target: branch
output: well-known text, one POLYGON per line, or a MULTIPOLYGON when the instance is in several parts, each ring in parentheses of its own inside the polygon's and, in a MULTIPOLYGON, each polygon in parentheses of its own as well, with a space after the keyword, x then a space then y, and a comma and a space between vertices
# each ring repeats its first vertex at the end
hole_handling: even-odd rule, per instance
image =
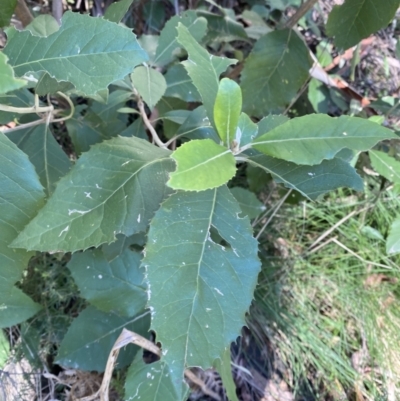
POLYGON ((313 6, 317 3, 318 0, 308 0, 300 6, 297 10, 295 14, 284 24, 283 28, 293 28, 298 22, 307 12, 311 10, 313 6))
POLYGON ((15 9, 15 14, 17 18, 22 24, 25 27, 30 24, 33 20, 34 19, 30 11, 25 2, 25 0, 18 0, 17 5, 15 9))
POLYGON ((144 104, 141 97, 135 88, 134 87, 133 91, 137 98, 137 104, 142 118, 145 125, 149 131, 154 141, 158 146, 162 148, 166 148, 167 147, 160 139, 157 133, 148 118, 146 113, 144 104))

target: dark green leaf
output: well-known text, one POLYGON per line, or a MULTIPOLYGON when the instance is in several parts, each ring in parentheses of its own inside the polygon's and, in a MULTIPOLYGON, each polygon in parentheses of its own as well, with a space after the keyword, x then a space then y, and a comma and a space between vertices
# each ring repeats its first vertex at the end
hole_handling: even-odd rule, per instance
POLYGON ((355 190, 363 191, 363 181, 352 166, 344 160, 337 158, 330 160, 324 160, 320 165, 304 166, 260 154, 249 157, 248 162, 253 166, 258 167, 271 174, 276 182, 284 184, 287 188, 291 188, 296 190, 309 199, 314 200, 321 195, 325 193, 341 187, 349 187, 355 190))
POLYGON ((76 13, 67 12, 63 15, 61 29, 47 37, 40 37, 34 36, 28 31, 17 31, 13 28, 8 31, 8 40, 4 52, 9 58, 9 62, 14 68, 16 75, 22 76, 41 71, 45 71, 58 81, 68 81, 85 94, 92 95, 105 88, 112 82, 123 78, 132 71, 135 66, 147 60, 147 55, 139 45, 131 30, 100 18, 94 18, 76 13))
POLYGON ((177 40, 177 33, 176 29, 179 23, 183 24, 187 28, 188 32, 192 35, 195 41, 201 40, 205 33, 207 28, 207 21, 203 18, 198 18, 195 11, 187 11, 181 15, 170 18, 161 32, 154 62, 154 65, 163 66, 171 62, 175 57, 175 53, 181 47, 177 40))
POLYGON ((281 110, 287 106, 307 79, 312 65, 308 49, 301 38, 293 31, 285 29, 274 31, 264 36, 257 41, 245 63, 241 77, 241 86, 243 94, 243 108, 249 115, 258 117, 281 110))
POLYGON ((208 117, 214 126, 214 118, 213 114, 215 101, 217 96, 219 85, 219 77, 221 73, 225 71, 228 66, 235 63, 236 60, 229 59, 222 57, 218 57, 211 55, 201 46, 197 42, 184 25, 179 24, 177 29, 178 31, 178 41, 185 49, 188 53, 189 59, 182 63, 186 69, 193 82, 201 96, 205 110, 206 109, 208 117))
POLYGON ((222 185, 229 181, 235 174, 236 170, 236 165, 234 157, 231 151, 225 147, 217 144, 209 138, 204 140, 193 140, 180 146, 171 156, 175 161, 177 165, 176 171, 170 175, 170 179, 167 184, 172 188, 177 189, 182 189, 186 191, 201 191, 214 188, 222 185))
POLYGON ((326 26, 327 34, 334 37, 336 46, 341 49, 347 49, 357 44, 363 39, 380 29, 386 27, 393 18, 400 4, 400 0, 386 0, 383 4, 381 0, 346 0, 342 6, 335 5, 329 15, 328 21, 326 26))
POLYGON ((181 64, 177 64, 168 69, 165 77, 167 84, 167 88, 164 96, 172 97, 176 97, 181 99, 187 102, 200 102, 201 100, 200 96, 196 88, 193 84, 190 78, 185 69, 181 64))
POLYGON ((0 28, 2 28, 10 24, 10 21, 12 16, 14 12, 14 10, 17 4, 17 0, 2 0, 2 4, 0 8, 0 28))
POLYGON ((68 172, 72 165, 69 159, 55 139, 49 127, 43 124, 32 128, 28 128, 11 133, 9 137, 23 152, 27 154, 31 162, 34 166, 39 176, 40 181, 46 191, 47 196, 51 195, 54 191, 56 183, 68 172))
POLYGON ((163 354, 162 360, 168 363, 176 392, 180 393, 184 369, 189 366, 210 367, 217 358, 221 358, 226 348, 239 335, 241 327, 245 324, 244 316, 251 302, 260 266, 257 256, 257 243, 252 236, 252 231, 248 218, 240 219, 241 209, 226 186, 216 189, 199 192, 178 192, 167 199, 156 214, 151 223, 146 250, 146 256, 143 261, 146 270, 149 287, 149 304, 152 310, 152 328, 157 334, 157 341, 162 342, 163 354), (211 240, 211 229, 215 229, 226 242, 225 248, 211 240))
POLYGON ((118 0, 120 1, 110 4, 110 5, 105 12, 104 17, 104 19, 108 20, 112 22, 119 23, 123 18, 129 9, 134 0, 118 0))
POLYGON ((73 277, 79 288, 82 296, 98 309, 105 312, 114 312, 121 316, 132 317, 144 309, 147 299, 145 288, 142 284, 143 280, 143 271, 140 267, 141 255, 128 249, 123 250, 120 254, 111 261, 108 261, 101 250, 88 250, 82 253, 75 253, 67 265, 71 272, 73 277))
POLYGON ((169 173, 173 168, 173 163, 169 157, 170 152, 156 147, 138 138, 118 137, 94 146, 79 159, 68 175, 60 180, 54 193, 46 205, 24 230, 14 242, 15 247, 47 251, 52 250, 74 251, 115 241, 117 234, 129 235, 146 230, 149 221, 168 192, 165 183, 169 173))
POLYGON ((295 118, 258 137, 252 144, 254 148, 270 156, 300 164, 313 165, 321 163, 325 159, 332 159, 342 149, 346 148, 357 151, 364 151, 372 147, 378 142, 385 139, 398 138, 390 130, 370 121, 356 117, 342 116, 338 118, 333 118, 326 115, 317 114, 295 118))
POLYGON ((242 211, 242 215, 247 216, 251 219, 257 217, 260 213, 266 209, 264 205, 258 200, 254 193, 240 187, 236 187, 229 189, 237 201, 242 211))
MULTIPOLYGON (((94 370, 100 372, 104 371, 108 356, 123 328, 125 328, 146 337, 150 322, 149 313, 144 312, 132 318, 123 318, 113 313, 101 312, 90 305, 73 321, 61 344, 60 348, 58 352, 57 363, 65 367, 82 370, 94 370)), ((132 361, 139 348, 131 345, 120 351, 117 364, 119 368, 129 365, 132 361)))

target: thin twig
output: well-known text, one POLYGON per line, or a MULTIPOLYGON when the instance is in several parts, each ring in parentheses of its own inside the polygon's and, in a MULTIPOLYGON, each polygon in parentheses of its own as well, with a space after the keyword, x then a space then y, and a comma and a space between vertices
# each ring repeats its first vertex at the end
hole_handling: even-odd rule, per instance
POLYGON ((30 24, 33 20, 34 19, 30 11, 25 2, 25 0, 18 0, 15 10, 15 14, 17 18, 22 24, 25 27, 30 24))
POLYGON ((281 199, 275 208, 275 209, 271 215, 266 222, 259 231, 256 236, 255 239, 258 240, 261 235, 264 231, 270 222, 276 214, 285 201, 292 192, 292 189, 290 189, 281 199))
POLYGON ((142 118, 145 125, 149 131, 152 137, 154 142, 160 147, 162 148, 166 148, 166 145, 162 142, 158 136, 158 135, 148 118, 146 113, 144 104, 141 97, 135 88, 133 90, 134 93, 137 98, 137 104, 142 118))
POLYGON ((317 3, 318 0, 308 0, 299 7, 296 12, 283 26, 283 28, 293 28, 298 22, 307 12, 311 10, 313 6, 317 3))

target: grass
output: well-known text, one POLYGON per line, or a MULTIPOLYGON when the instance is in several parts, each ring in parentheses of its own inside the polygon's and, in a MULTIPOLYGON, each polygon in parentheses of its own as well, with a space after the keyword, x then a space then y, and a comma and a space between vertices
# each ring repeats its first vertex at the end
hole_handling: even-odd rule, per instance
POLYGON ((379 182, 368 179, 367 193, 356 196, 344 191, 337 191, 319 203, 304 202, 298 206, 286 206, 271 228, 260 237, 264 247, 263 266, 249 323, 262 349, 262 343, 267 343, 273 351, 275 359, 281 361, 284 366, 280 373, 299 396, 309 394, 302 399, 339 400, 391 400, 400 399, 399 387, 400 381, 400 257, 388 257, 385 253, 385 239, 389 227, 396 214, 400 212, 400 198, 394 188, 379 193, 379 182), (322 233, 328 233, 324 239, 318 240, 322 233))

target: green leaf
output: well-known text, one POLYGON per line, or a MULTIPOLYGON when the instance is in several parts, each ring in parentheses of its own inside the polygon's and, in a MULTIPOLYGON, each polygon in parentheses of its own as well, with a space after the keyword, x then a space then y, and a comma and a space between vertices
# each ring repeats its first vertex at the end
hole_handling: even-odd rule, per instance
POLYGON ((238 123, 238 127, 240 130, 240 146, 243 146, 248 144, 252 142, 257 136, 258 132, 258 128, 257 124, 254 123, 247 114, 241 112, 238 123))
POLYGON ((42 73, 34 74, 38 76, 36 85, 34 89, 36 94, 40 96, 44 96, 48 94, 54 94, 58 92, 62 92, 64 93, 70 91, 74 89, 74 85, 69 82, 63 81, 59 82, 55 79, 51 77, 48 73, 42 73))
POLYGON ((9 25, 10 23, 11 18, 14 12, 14 10, 17 4, 17 0, 2 0, 2 4, 0 10, 0 28, 2 28, 9 25))
POLYGON ((150 109, 153 109, 158 102, 164 94, 167 88, 167 84, 163 75, 159 72, 147 66, 138 66, 131 75, 131 79, 133 84, 150 109))
MULTIPOLYGON (((89 306, 73 321, 60 346, 56 362, 65 367, 82 370, 103 372, 105 368, 108 356, 123 328, 125 328, 146 337, 149 326, 149 313, 143 312, 135 317, 125 318, 121 317, 114 313, 108 313, 99 311, 92 306, 89 306)), ((117 363, 119 368, 129 365, 132 361, 139 348, 136 346, 130 346, 121 350, 117 363)))
MULTIPOLYGON (((157 105, 157 110, 159 114, 159 118, 163 118, 166 115, 172 111, 187 109, 187 104, 183 100, 176 98, 169 98, 165 96, 160 99, 157 105)), ((170 139, 175 136, 180 126, 180 125, 172 121, 165 119, 163 122, 163 132, 164 136, 170 139)))
POLYGON ((149 364, 145 363, 141 355, 137 355, 134 361, 128 371, 125 383, 125 399, 129 400, 154 401, 183 401, 187 400, 188 390, 187 386, 183 380, 181 382, 182 391, 177 391, 173 385, 169 367, 165 362, 159 361, 149 364))
POLYGON ((289 121, 290 119, 284 115, 272 115, 272 114, 267 116, 262 119, 257 123, 258 127, 258 132, 257 137, 258 137, 285 123, 289 121))
POLYGON ((380 175, 384 177, 388 180, 394 183, 400 183, 400 162, 383 152, 379 151, 371 150, 369 154, 372 166, 380 175))
POLYGON ((67 81, 72 83, 78 90, 87 95, 94 95, 99 91, 106 88, 112 82, 123 78, 131 72, 135 66, 147 60, 147 55, 139 45, 131 30, 100 18, 94 18, 78 13, 67 12, 63 15, 61 29, 47 37, 40 37, 34 36, 28 31, 17 31, 13 28, 8 31, 8 40, 4 52, 9 58, 9 62, 18 77, 41 71, 45 71, 58 81, 67 81))
POLYGON ((229 401, 239 401, 236 392, 236 387, 235 383, 233 379, 231 367, 231 356, 230 347, 227 347, 225 350, 223 355, 221 359, 217 359, 215 365, 217 371, 221 377, 229 401))
POLYGON ((146 23, 147 29, 151 32, 159 32, 165 20, 165 6, 163 2, 159 0, 152 0, 147 2, 143 6, 143 16, 146 23))
POLYGON ((207 33, 206 42, 214 41, 221 42, 228 42, 236 40, 248 40, 248 37, 244 28, 243 25, 238 22, 225 13, 225 15, 220 15, 212 13, 207 11, 199 10, 196 15, 203 17, 207 20, 208 31, 207 33))
POLYGON ((0 51, 0 94, 4 94, 11 91, 19 89, 27 85, 27 81, 23 79, 19 79, 15 78, 14 71, 12 67, 8 63, 8 57, 0 51))
POLYGON ((23 152, 27 154, 31 162, 34 166, 39 176, 40 182, 45 189, 47 196, 51 195, 54 191, 56 183, 70 170, 72 164, 55 139, 50 129, 51 128, 45 124, 34 127, 21 130, 11 133, 9 137, 23 152))
POLYGON ((214 142, 219 143, 220 139, 214 128, 210 125, 210 121, 207 116, 206 109, 202 106, 200 106, 194 110, 193 110, 186 120, 178 130, 175 135, 177 135, 192 139, 204 139, 211 138, 214 142))
POLYGON ((184 123, 191 113, 191 111, 189 110, 171 110, 171 111, 164 113, 163 114, 162 119, 171 121, 176 123, 180 125, 184 123))
POLYGON ((157 340, 162 343, 163 355, 162 360, 168 363, 176 391, 180 392, 184 369, 189 366, 210 367, 217 358, 221 358, 226 347, 237 338, 245 321, 244 316, 251 302, 260 266, 257 254, 257 243, 252 235, 252 231, 248 218, 240 219, 241 209, 226 186, 222 187, 197 193, 179 191, 168 198, 157 212, 150 226, 146 251, 146 256, 142 262, 146 269, 149 286, 149 305, 152 309, 152 328, 157 334, 157 340), (225 247, 215 243, 211 237, 211 229, 215 229, 225 242, 225 247))
POLYGON ((186 191, 200 191, 217 187, 222 185, 229 181, 235 174, 236 170, 236 165, 234 157, 231 151, 209 139, 203 140, 193 140, 180 146, 171 156, 176 162, 177 166, 176 171, 171 174, 167 185, 175 189, 182 189, 186 191))
POLYGON ((230 189, 231 192, 240 206, 243 215, 247 216, 251 219, 256 217, 267 208, 257 199, 254 193, 250 191, 240 187, 235 187, 230 189))
POLYGON ((383 5, 382 0, 346 0, 342 6, 334 6, 328 17, 328 21, 326 26, 327 34, 334 37, 336 46, 340 49, 347 49, 357 44, 363 39, 382 28, 386 27, 393 18, 400 4, 400 0, 386 0, 383 5))
POLYGON ((83 154, 68 174, 60 180, 53 195, 39 213, 20 234, 13 244, 13 247, 47 251, 74 251, 113 242, 117 234, 129 235, 146 230, 149 221, 169 191, 165 185, 169 171, 174 167, 169 157, 170 152, 156 147, 143 140, 133 137, 129 138, 118 137, 94 146, 88 152, 83 154))
POLYGON ((392 224, 390 230, 389 235, 387 239, 386 246, 386 251, 388 255, 396 254, 400 252, 400 218, 397 218, 392 224))
POLYGON ((25 154, 4 135, 0 133, 0 185, 2 189, 0 193, 0 204, 1 208, 0 223, 0 306, 0 327, 6 327, 17 324, 30 317, 38 311, 39 307, 18 289, 12 286, 21 278, 22 273, 33 253, 29 253, 24 250, 14 250, 9 247, 10 243, 15 239, 18 234, 37 212, 44 202, 44 193, 34 168, 25 154))
POLYGON ((9 287, 6 291, 1 285, 0 300, 0 308, 1 312, 0 317, 0 328, 10 327, 20 323, 32 317, 41 309, 40 305, 36 303, 18 288, 13 286, 9 287))
POLYGON ((46 37, 58 31, 60 27, 56 19, 52 16, 47 14, 43 14, 38 16, 28 25, 24 28, 32 34, 32 35, 42 37, 46 37))
POLYGON ((171 62, 175 58, 175 54, 180 47, 180 44, 177 40, 176 29, 179 23, 185 26, 195 41, 200 41, 206 33, 207 23, 204 18, 198 18, 198 17, 195 11, 186 11, 180 15, 170 18, 161 32, 154 62, 154 65, 163 66, 171 62))
POLYGON ((104 19, 108 20, 112 22, 119 23, 123 18, 129 9, 134 0, 119 0, 118 2, 110 4, 104 14, 104 19))
POLYGON ((234 81, 228 78, 224 78, 220 81, 214 107, 214 114, 213 112, 216 127, 222 141, 230 148, 232 142, 236 137, 236 132, 241 111, 242 105, 242 96, 240 86, 234 81))
POLYGON ((168 69, 165 77, 167 84, 167 88, 164 96, 175 97, 182 99, 187 102, 200 102, 201 100, 200 96, 196 88, 193 84, 185 69, 181 64, 177 64, 168 69))
POLYGON ((177 40, 185 49, 188 53, 188 60, 182 63, 187 71, 198 91, 202 99, 205 110, 206 109, 208 117, 214 126, 214 115, 213 117, 214 106, 219 87, 219 75, 226 70, 228 66, 234 64, 236 60, 213 56, 208 53, 206 49, 199 45, 195 39, 184 25, 179 24, 177 29, 178 35, 177 40))
POLYGON ((266 172, 271 174, 276 182, 282 183, 288 188, 295 189, 304 196, 314 201, 323 194, 341 187, 348 187, 358 191, 363 191, 363 181, 354 168, 347 162, 339 158, 335 158, 331 160, 324 160, 320 165, 304 166, 267 156, 262 154, 252 156, 247 160, 250 165, 260 168, 266 172))
POLYGON ((121 235, 117 235, 117 240, 110 244, 103 244, 101 248, 105 257, 107 261, 111 262, 121 254, 127 249, 133 245, 137 245, 138 247, 142 248, 146 242, 145 233, 141 232, 128 237, 121 235))
MULTIPOLYGON (((11 92, 5 95, 0 95, 0 100, 1 104, 7 105, 15 107, 32 107, 34 104, 34 95, 26 88, 22 88, 22 89, 11 92)), ((6 124, 15 119, 21 119, 21 114, 13 112, 0 111, 0 124, 6 124)))
POLYGON ((260 38, 255 44, 249 56, 246 60, 241 76, 241 85, 243 96, 243 108, 245 112, 252 116, 260 117, 269 113, 280 111, 287 106, 308 78, 310 69, 312 65, 308 49, 301 38, 293 31, 286 29, 282 30, 276 30, 260 38))
POLYGON ((114 312, 121 316, 131 317, 143 310, 147 300, 145 289, 142 285, 143 279, 143 272, 140 266, 141 255, 126 248, 119 256, 108 262, 103 253, 100 249, 96 249, 74 254, 67 266, 71 272, 73 277, 79 288, 82 296, 98 309, 105 312, 114 312))
POLYGON ((256 149, 270 156, 301 164, 312 165, 321 163, 325 159, 332 159, 342 149, 346 148, 357 151, 363 151, 373 147, 378 141, 398 137, 389 130, 367 120, 355 117, 343 116, 335 118, 319 114, 295 118, 258 137, 251 145, 256 149))

